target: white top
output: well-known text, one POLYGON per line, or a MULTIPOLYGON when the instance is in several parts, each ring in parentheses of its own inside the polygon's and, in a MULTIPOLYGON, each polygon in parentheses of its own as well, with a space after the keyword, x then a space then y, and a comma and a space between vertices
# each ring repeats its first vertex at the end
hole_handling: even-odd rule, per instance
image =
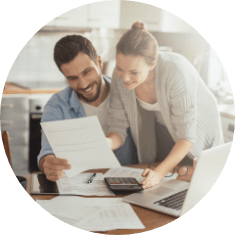
POLYGON ((98 106, 93 106, 83 102, 82 101, 78 99, 80 104, 81 104, 86 114, 86 116, 97 116, 103 130, 105 135, 109 134, 108 133, 108 118, 110 102, 110 93, 103 102, 98 106))
POLYGON ((143 101, 136 96, 138 102, 140 106, 144 109, 148 111, 154 111, 155 113, 155 114, 157 121, 158 122, 163 125, 165 125, 165 124, 161 111, 159 104, 159 102, 157 102, 154 104, 150 104, 143 101))
POLYGON ((154 104, 150 104, 143 101, 136 96, 137 99, 141 107, 145 109, 145 110, 152 111, 160 111, 160 107, 158 102, 157 102, 154 104))

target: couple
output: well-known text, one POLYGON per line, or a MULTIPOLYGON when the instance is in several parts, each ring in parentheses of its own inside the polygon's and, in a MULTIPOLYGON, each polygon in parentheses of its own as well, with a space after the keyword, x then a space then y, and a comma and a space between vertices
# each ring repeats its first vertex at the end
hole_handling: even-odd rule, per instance
MULTIPOLYGON (((120 39, 116 47, 116 64, 110 84, 110 78, 101 74, 102 64, 101 57, 97 55, 93 46, 89 40, 79 35, 66 36, 57 42, 54 49, 54 59, 59 69, 69 82, 69 87, 52 96, 45 107, 42 122, 75 118, 97 115, 112 150, 116 150, 116 156, 122 164, 161 162, 153 168, 146 168, 141 175, 146 177, 143 183, 143 188, 149 188, 159 183, 167 173, 173 169, 177 164, 192 164, 192 158, 200 156, 201 151, 221 144, 223 140, 219 114, 216 99, 204 83, 195 68, 183 56, 173 53, 159 52, 156 39, 147 31, 144 23, 136 22, 132 26, 120 39), (137 150, 137 156, 132 150, 133 141, 137 150)), ((38 158, 39 167, 50 181, 55 181, 62 177, 64 169, 71 169, 69 163, 64 159, 55 158, 54 154, 44 134, 42 134, 42 148, 38 158)))

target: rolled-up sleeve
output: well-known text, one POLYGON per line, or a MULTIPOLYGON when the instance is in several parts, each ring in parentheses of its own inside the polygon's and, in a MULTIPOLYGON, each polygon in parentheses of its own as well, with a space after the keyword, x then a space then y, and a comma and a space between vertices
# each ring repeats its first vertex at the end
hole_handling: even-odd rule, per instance
POLYGON ((117 133, 122 139, 124 143, 125 140, 127 135, 126 131, 129 126, 129 123, 126 114, 125 109, 120 93, 118 89, 118 85, 117 83, 119 78, 117 76, 115 70, 114 70, 111 82, 111 88, 110 93, 111 97, 109 115, 109 119, 108 123, 109 127, 109 132, 113 132, 117 133))
POLYGON ((196 131, 197 113, 196 94, 197 86, 195 77, 193 72, 190 72, 187 70, 183 71, 180 71, 175 75, 170 87, 170 99, 171 115, 171 119, 177 135, 177 139, 183 139, 188 140, 195 144, 197 138, 196 131))

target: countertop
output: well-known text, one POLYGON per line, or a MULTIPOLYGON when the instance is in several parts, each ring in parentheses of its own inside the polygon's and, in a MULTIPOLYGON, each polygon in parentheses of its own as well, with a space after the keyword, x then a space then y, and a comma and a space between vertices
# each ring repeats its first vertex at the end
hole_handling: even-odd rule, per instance
POLYGON ((228 118, 235 119, 234 104, 221 104, 217 106, 219 107, 218 108, 220 112, 221 116, 227 117, 228 118))
POLYGON ((63 89, 67 86, 66 83, 63 85, 59 87, 53 86, 51 87, 57 87, 55 88, 50 88, 50 86, 47 86, 41 87, 36 85, 32 88, 25 87, 20 85, 8 82, 6 82, 5 85, 5 87, 3 91, 3 95, 10 94, 35 94, 52 93, 56 93, 63 89))

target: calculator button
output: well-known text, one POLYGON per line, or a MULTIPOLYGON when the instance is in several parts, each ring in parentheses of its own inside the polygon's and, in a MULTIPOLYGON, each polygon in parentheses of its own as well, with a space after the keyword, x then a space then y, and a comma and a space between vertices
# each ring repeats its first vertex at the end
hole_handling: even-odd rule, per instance
POLYGON ((115 183, 112 179, 108 179, 108 183, 112 184, 115 183))

